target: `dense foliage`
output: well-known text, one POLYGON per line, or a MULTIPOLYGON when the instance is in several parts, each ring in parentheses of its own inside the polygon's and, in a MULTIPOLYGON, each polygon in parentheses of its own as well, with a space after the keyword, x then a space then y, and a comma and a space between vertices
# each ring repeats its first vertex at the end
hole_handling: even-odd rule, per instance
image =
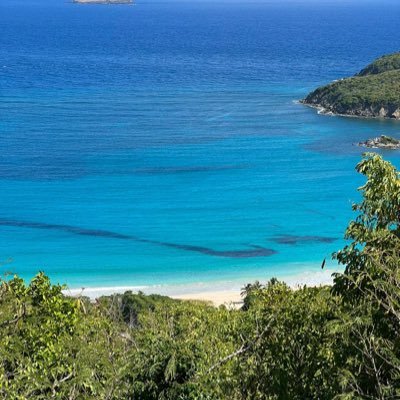
POLYGON ((360 71, 358 75, 362 76, 374 74, 378 74, 384 72, 394 70, 400 70, 400 53, 393 53, 395 54, 385 55, 379 58, 360 71))
POLYGON ((95 303, 85 298, 71 298, 63 296, 61 285, 51 285, 49 278, 40 272, 27 286, 19 277, 1 280, 0 288, 0 399, 171 399, 232 399, 400 399, 400 179, 398 171, 378 155, 367 154, 356 168, 367 177, 367 183, 360 189, 363 196, 361 203, 353 205, 358 217, 350 223, 346 232, 348 245, 334 255, 345 269, 343 274, 336 274, 333 287, 291 289, 274 278, 264 286, 258 282, 244 287, 244 306, 239 310, 212 306, 206 303, 174 300, 167 297, 130 293, 99 298, 95 303))
POLYGON ((328 85, 318 88, 307 96, 303 102, 315 106, 320 106, 333 113, 372 117, 385 117, 400 118, 400 53, 395 54, 382 57, 372 63, 353 77, 336 81, 328 85))

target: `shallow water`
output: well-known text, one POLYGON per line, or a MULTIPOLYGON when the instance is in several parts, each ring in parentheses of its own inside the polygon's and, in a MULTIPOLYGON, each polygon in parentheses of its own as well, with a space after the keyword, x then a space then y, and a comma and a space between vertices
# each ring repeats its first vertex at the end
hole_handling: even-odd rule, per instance
MULTIPOLYGON (((288 276, 317 271, 323 259, 342 246, 343 232, 351 215, 351 202, 358 199, 356 189, 363 181, 353 170, 363 150, 352 144, 382 133, 400 138, 399 122, 323 116, 295 102, 313 88, 328 81, 353 74, 377 56, 397 50, 399 4, 391 3, 390 7, 364 3, 266 2, 256 3, 139 1, 133 6, 81 6, 57 0, 2 0, 0 7, 0 244, 0 260, 4 260, 3 271, 14 271, 29 279, 38 269, 71 286, 133 286, 189 283, 288 276)), ((384 156, 398 164, 399 158, 396 152, 386 152, 384 156)))

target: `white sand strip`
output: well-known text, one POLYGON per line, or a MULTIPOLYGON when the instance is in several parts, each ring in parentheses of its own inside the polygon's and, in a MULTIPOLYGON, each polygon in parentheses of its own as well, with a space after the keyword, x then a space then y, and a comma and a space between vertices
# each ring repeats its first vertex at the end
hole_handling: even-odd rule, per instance
MULTIPOLYGON (((243 301, 240 294, 241 288, 250 282, 254 282, 254 279, 249 279, 242 282, 221 282, 195 283, 184 285, 165 285, 143 286, 92 287, 68 289, 63 292, 67 295, 74 296, 84 295, 93 299, 103 296, 130 291, 136 293, 140 290, 146 294, 159 294, 182 300, 201 300, 211 302, 217 306, 222 304, 238 306, 243 301)), ((295 289, 305 285, 309 286, 332 285, 332 279, 331 274, 336 271, 328 270, 321 270, 304 272, 300 274, 292 276, 281 277, 278 279, 285 282, 291 287, 295 289)), ((265 283, 265 279, 260 282, 265 283)))

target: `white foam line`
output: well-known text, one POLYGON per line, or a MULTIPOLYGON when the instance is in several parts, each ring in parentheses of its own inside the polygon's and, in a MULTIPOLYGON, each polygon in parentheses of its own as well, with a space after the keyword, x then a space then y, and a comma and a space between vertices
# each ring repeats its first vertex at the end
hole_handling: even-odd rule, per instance
POLYGON ((149 288, 146 286, 112 286, 108 287, 87 287, 75 288, 67 289, 63 290, 63 293, 68 296, 77 296, 81 295, 93 298, 104 295, 110 295, 116 293, 123 293, 129 291, 137 292, 149 288))
MULTIPOLYGON (((131 291, 135 293, 141 291, 147 294, 160 294, 172 297, 175 297, 195 295, 197 297, 202 294, 218 292, 233 293, 240 293, 241 288, 247 284, 255 281, 255 278, 247 279, 243 278, 242 280, 213 282, 199 282, 183 284, 136 286, 122 286, 74 288, 64 290, 63 293, 69 296, 86 296, 93 299, 104 296, 131 291)), ((311 287, 325 285, 331 285, 333 282, 332 274, 338 271, 331 269, 313 271, 309 270, 296 275, 282 276, 276 277, 292 288, 295 289, 305 285, 311 287)), ((265 278, 261 280, 262 284, 266 282, 265 278)))
POLYGON ((338 271, 334 270, 327 269, 322 271, 307 271, 295 276, 289 276, 281 279, 285 282, 291 287, 293 288, 306 285, 309 286, 332 285, 333 281, 332 274, 338 271))

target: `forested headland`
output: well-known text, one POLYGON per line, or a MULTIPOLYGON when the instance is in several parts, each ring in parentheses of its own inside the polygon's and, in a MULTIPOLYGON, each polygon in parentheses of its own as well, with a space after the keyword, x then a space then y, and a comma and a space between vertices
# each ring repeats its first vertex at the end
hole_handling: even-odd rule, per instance
POLYGON ((321 108, 323 112, 350 116, 400 119, 400 53, 395 53, 378 58, 353 77, 338 80, 325 86, 319 87, 308 95, 301 103, 315 107, 321 108))
POLYGON ((294 290, 273 278, 265 286, 257 282, 243 288, 244 306, 239 310, 213 306, 204 302, 180 301, 161 296, 128 293, 99 298, 95 303, 84 297, 67 297, 62 294, 63 287, 52 283, 44 273, 39 273, 28 285, 20 277, 2 278, 0 286, 0 399, 7 399, 211 399, 400 399, 400 176, 396 168, 376 154, 366 154, 357 167, 357 171, 365 176, 367 182, 359 189, 363 200, 353 206, 355 214, 345 233, 347 245, 332 256, 343 266, 344 273, 336 273, 332 287, 304 287, 294 290))

